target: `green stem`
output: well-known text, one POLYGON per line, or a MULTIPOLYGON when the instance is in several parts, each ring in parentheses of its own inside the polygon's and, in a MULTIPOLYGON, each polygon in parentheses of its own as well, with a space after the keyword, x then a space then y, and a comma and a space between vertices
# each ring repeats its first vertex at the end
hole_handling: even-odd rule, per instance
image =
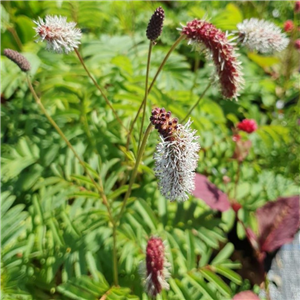
POLYGON ((198 105, 203 98, 207 91, 210 87, 212 85, 212 81, 210 81, 208 85, 200 96, 197 101, 192 107, 185 117, 184 116, 183 120, 180 121, 180 123, 182 123, 189 117, 192 112, 198 105))
POLYGON ((140 131, 138 149, 139 149, 141 141, 143 130, 144 123, 146 111, 147 102, 148 88, 148 82, 150 66, 151 55, 152 47, 153 44, 152 41, 150 41, 149 46, 147 62, 146 76, 145 83, 145 92, 143 104, 143 111, 141 127, 140 131))
POLYGON ((100 181, 101 187, 97 184, 86 166, 86 163, 82 160, 73 147, 67 138, 56 123, 48 113, 43 105, 41 101, 38 97, 33 87, 28 75, 27 76, 27 81, 32 94, 36 102, 48 120, 51 124, 56 130, 76 157, 84 169, 86 173, 94 185, 98 192, 100 196, 103 200, 103 203, 107 208, 112 224, 113 222, 114 224, 111 211, 106 196, 103 191, 102 182, 100 181))
POLYGON ((237 188, 240 176, 241 167, 241 163, 242 162, 238 161, 238 168, 237 170, 235 183, 234 190, 234 200, 236 200, 237 192, 237 188))
POLYGON ((122 121, 118 116, 110 101, 108 99, 101 88, 95 80, 87 68, 82 57, 81 56, 78 50, 79 49, 74 48, 74 50, 82 65, 86 72, 88 76, 92 81, 96 87, 98 89, 105 100, 108 106, 109 106, 113 113, 115 117, 119 123, 123 128, 124 129, 125 129, 127 133, 128 131, 124 125, 123 125, 122 121))
POLYGON ((82 160, 73 147, 67 138, 56 123, 48 113, 36 93, 33 87, 28 75, 27 76, 27 81, 31 92, 36 102, 48 120, 51 124, 56 130, 71 150, 80 163, 84 169, 86 173, 94 185, 103 201, 103 203, 107 209, 110 221, 113 227, 113 255, 114 277, 114 281, 115 285, 118 285, 118 274, 117 261, 116 240, 116 223, 113 217, 111 209, 109 203, 103 190, 103 185, 100 177, 99 182, 100 186, 97 184, 86 166, 86 163, 82 160))
POLYGON ((116 224, 113 224, 113 267, 114 273, 113 271, 114 279, 114 285, 117 286, 118 286, 118 272, 117 251, 117 247, 116 243, 117 243, 116 231, 117 227, 116 224))
POLYGON ((150 85, 148 90, 148 94, 149 94, 157 78, 166 62, 170 55, 177 46, 185 37, 184 35, 181 35, 175 42, 170 49, 163 60, 156 73, 150 85))
POLYGON ((149 94, 157 78, 166 62, 172 52, 176 47, 185 37, 184 35, 181 35, 175 42, 169 50, 158 69, 148 89, 148 94, 147 92, 139 108, 133 121, 129 130, 127 141, 126 149, 128 150, 130 136, 132 132, 134 125, 144 104, 145 104, 147 95, 149 94))
POLYGON ((22 43, 16 31, 13 27, 9 27, 7 28, 10 33, 11 33, 15 40, 20 50, 21 52, 23 47, 22 44, 22 43))
POLYGON ((117 221, 119 221, 122 216, 123 213, 127 203, 128 199, 130 196, 133 184, 137 174, 139 165, 142 159, 145 148, 148 138, 149 135, 152 129, 152 124, 150 123, 145 133, 142 141, 141 146, 138 152, 137 157, 134 168, 131 175, 128 188, 126 193, 124 197, 123 203, 119 214, 117 217, 117 221))

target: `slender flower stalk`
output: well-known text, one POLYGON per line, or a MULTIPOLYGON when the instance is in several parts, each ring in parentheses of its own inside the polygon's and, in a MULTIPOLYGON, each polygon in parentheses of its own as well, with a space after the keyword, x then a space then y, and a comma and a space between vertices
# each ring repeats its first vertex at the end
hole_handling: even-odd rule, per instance
POLYGON ((95 86, 100 92, 105 101, 112 111, 115 117, 118 122, 126 131, 126 132, 128 131, 126 127, 123 124, 122 120, 118 117, 117 113, 110 102, 105 94, 92 75, 89 71, 84 62, 84 61, 79 52, 76 48, 75 51, 75 52, 79 60, 82 65, 88 76, 92 81, 95 86))
POLYGON ((155 11, 151 17, 148 24, 147 28, 146 33, 147 38, 151 41, 149 45, 148 55, 147 59, 147 63, 145 89, 145 93, 144 98, 142 104, 143 108, 143 112, 141 126, 139 138, 139 143, 138 148, 139 148, 141 141, 144 123, 146 111, 147 102, 148 88, 148 82, 150 66, 150 62, 152 49, 152 45, 155 45, 155 40, 161 35, 163 27, 164 15, 164 10, 160 7, 155 10, 155 11))
POLYGON ((194 49, 197 51, 207 50, 209 54, 210 54, 215 65, 217 76, 218 74, 222 95, 226 98, 232 98, 237 99, 244 83, 243 76, 240 63, 237 59, 238 55, 235 48, 235 43, 229 41, 227 35, 210 23, 203 20, 199 20, 195 19, 182 28, 181 32, 184 37, 188 39, 188 43, 193 45, 194 49))
POLYGON ((154 154, 155 166, 155 174, 158 179, 158 184, 162 195, 171 201, 186 201, 194 189, 195 174, 194 172, 197 166, 198 158, 198 154, 200 147, 195 130, 190 130, 191 123, 189 120, 185 125, 179 124, 177 118, 171 118, 171 112, 166 112, 164 108, 161 109, 157 108, 152 111, 151 122, 159 132, 160 136, 160 141, 157 146, 154 154))
POLYGON ((122 216, 126 206, 128 199, 130 196, 133 184, 137 174, 139 165, 142 159, 146 145, 149 135, 151 132, 153 126, 151 125, 153 124, 149 124, 144 135, 141 145, 137 154, 137 156, 133 171, 132 171, 129 183, 128 188, 124 197, 121 209, 119 214, 116 219, 116 222, 120 220, 122 216))
POLYGON ((144 99, 142 103, 143 103, 143 112, 141 126, 139 138, 138 150, 141 142, 143 130, 145 117, 146 113, 147 100, 148 92, 148 82, 150 66, 150 62, 152 49, 152 42, 150 42, 149 46, 147 62, 146 76, 145 83, 145 92, 144 99))
POLYGON ((22 43, 19 37, 17 32, 16 32, 15 28, 11 27, 7 27, 7 29, 12 35, 20 51, 22 51, 23 47, 22 43))
POLYGON ((265 20, 261 20, 254 18, 250 18, 252 19, 247 19, 237 25, 238 31, 238 41, 244 46, 251 50, 256 50, 262 53, 270 53, 284 50, 287 46, 289 44, 289 40, 284 33, 281 32, 281 29, 271 22, 265 20))
POLYGON ((104 192, 103 185, 101 178, 99 176, 99 184, 95 181, 93 177, 87 167, 87 165, 79 156, 70 142, 56 123, 50 115, 49 115, 41 101, 38 97, 27 74, 27 79, 28 85, 33 96, 36 102, 50 123, 56 130, 65 142, 84 169, 87 175, 88 176, 98 192, 100 197, 107 210, 109 219, 113 227, 113 267, 114 283, 117 287, 118 283, 118 269, 117 265, 116 236, 116 223, 113 216, 108 200, 104 192))
POLYGON ((34 28, 36 32, 36 36, 39 37, 37 41, 46 41, 47 45, 46 49, 54 51, 58 53, 62 53, 63 52, 68 53, 74 50, 74 48, 77 48, 80 43, 81 33, 80 29, 76 28, 76 23, 72 22, 67 22, 67 17, 57 16, 51 16, 47 15, 45 21, 39 17, 39 20, 33 22, 38 26, 34 28))
POLYGON ((169 290, 169 285, 166 280, 170 277, 169 269, 170 265, 167 261, 165 257, 165 248, 163 242, 160 238, 156 237, 151 237, 148 241, 146 249, 146 258, 145 265, 140 265, 142 266, 140 272, 143 279, 145 290, 150 297, 154 298, 164 290, 169 290))
MULTIPOLYGON (((148 94, 149 94, 156 80, 162 69, 169 57, 172 52, 176 47, 184 38, 184 36, 180 36, 175 42, 169 50, 165 57, 164 58, 155 75, 148 89, 148 94)), ((146 100, 145 101, 145 96, 140 106, 132 123, 130 127, 127 139, 126 149, 128 150, 130 138, 132 131, 140 113, 146 100)))
POLYGON ((189 117, 194 109, 198 106, 200 102, 203 98, 207 91, 211 86, 212 85, 212 81, 211 80, 203 92, 200 96, 197 101, 192 107, 187 114, 183 119, 181 122, 182 123, 189 117))
POLYGON ((102 199, 103 199, 103 203, 108 209, 110 215, 112 214, 111 213, 106 196, 105 196, 102 185, 102 181, 100 181, 101 186, 98 185, 95 181, 93 177, 90 173, 87 167, 85 162, 82 160, 73 147, 69 141, 56 123, 50 115, 49 115, 41 101, 38 97, 34 89, 28 76, 27 75, 27 79, 28 85, 33 96, 36 102, 48 120, 55 129, 66 143, 67 145, 71 150, 82 166, 99 193, 102 199))

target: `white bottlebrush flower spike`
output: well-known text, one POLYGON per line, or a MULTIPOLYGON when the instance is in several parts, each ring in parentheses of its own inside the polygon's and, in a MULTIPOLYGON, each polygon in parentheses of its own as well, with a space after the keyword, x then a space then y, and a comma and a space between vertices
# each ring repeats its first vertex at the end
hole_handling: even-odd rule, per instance
POLYGON ((252 19, 247 19, 237 25, 239 37, 239 41, 250 50, 256 50, 262 53, 271 53, 277 51, 282 51, 288 46, 289 40, 284 33, 281 32, 281 29, 274 24, 268 21, 264 20, 260 20, 255 18, 250 18, 252 19))
POLYGON ((42 41, 46 40, 47 44, 46 50, 52 50, 58 53, 62 53, 64 50, 66 54, 74 50, 74 48, 77 48, 80 43, 81 33, 80 29, 76 28, 76 23, 72 22, 67 22, 67 17, 55 16, 51 16, 47 15, 44 22, 40 17, 39 20, 33 22, 38 26, 34 28, 39 38, 37 41, 42 41))
POLYGON ((197 166, 198 158, 198 153, 200 149, 200 146, 197 140, 196 131, 190 128, 191 123, 189 120, 185 125, 177 124, 177 119, 170 119, 171 112, 165 113, 165 109, 157 109, 152 111, 151 121, 157 128, 160 134, 160 141, 157 146, 154 154, 155 166, 155 174, 158 179, 159 188, 163 196, 164 196, 171 201, 186 201, 194 189, 195 170, 197 166))

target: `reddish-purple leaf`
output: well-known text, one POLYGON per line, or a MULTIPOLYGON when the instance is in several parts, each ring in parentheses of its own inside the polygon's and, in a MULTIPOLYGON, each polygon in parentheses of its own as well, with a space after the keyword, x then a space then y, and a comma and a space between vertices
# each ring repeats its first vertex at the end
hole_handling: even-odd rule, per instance
POLYGON ((293 240, 293 238, 299 227, 299 221, 300 217, 299 210, 299 196, 291 196, 293 197, 279 198, 273 202, 269 202, 259 209, 257 210, 256 214, 258 222, 259 230, 259 237, 260 251, 271 252, 277 249, 283 245, 293 240))
POLYGON ((242 292, 241 292, 235 295, 232 299, 233 300, 260 300, 260 299, 256 294, 251 291, 244 291, 242 292))
POLYGON ((214 209, 218 210, 222 212, 228 210, 230 207, 230 203, 229 203, 227 195, 216 187, 215 185, 208 181, 207 177, 203 175, 196 173, 195 180, 195 190, 193 191, 193 195, 197 198, 201 199, 206 202, 207 205, 214 209))

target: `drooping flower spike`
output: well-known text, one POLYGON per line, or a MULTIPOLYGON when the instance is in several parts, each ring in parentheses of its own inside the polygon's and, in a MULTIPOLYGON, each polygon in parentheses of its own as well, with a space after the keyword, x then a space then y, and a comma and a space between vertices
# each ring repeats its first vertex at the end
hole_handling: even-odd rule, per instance
POLYGON ((168 271, 170 265, 167 261, 165 255, 165 247, 161 238, 157 237, 151 237, 148 241, 146 249, 146 259, 145 264, 142 265, 143 269, 140 274, 144 277, 144 284, 145 290, 150 297, 153 298, 160 294, 163 289, 168 290, 170 285, 166 282, 170 275, 169 270, 168 271))
POLYGON ((157 108, 152 110, 152 115, 150 120, 160 134, 160 141, 156 147, 156 150, 154 154, 155 166, 155 174, 158 179, 158 185, 162 195, 171 201, 186 201, 194 189, 195 174, 194 172, 197 166, 198 158, 198 153, 200 149, 200 146, 197 140, 196 131, 190 128, 192 122, 188 121, 185 125, 179 124, 177 119, 171 117, 171 112, 166 112, 164 108, 161 109, 157 108))
POLYGON ((27 72, 29 71, 31 67, 29 62, 28 61, 23 55, 18 52, 11 49, 5 49, 4 51, 4 55, 12 61, 19 66, 19 67, 23 72, 27 72))
POLYGON ((247 19, 237 25, 239 38, 238 39, 239 42, 246 47, 251 50, 256 50, 262 53, 270 53, 283 50, 288 46, 289 40, 284 33, 281 32, 281 29, 271 22, 265 20, 261 20, 254 18, 250 18, 252 19, 247 19))
POLYGON ((226 98, 232 98, 237 99, 244 83, 244 81, 240 63, 237 58, 238 54, 236 53, 235 44, 229 40, 227 35, 210 23, 203 20, 199 20, 195 19, 182 28, 181 33, 189 40, 189 44, 193 45, 195 50, 202 51, 206 49, 211 54, 220 83, 222 95, 226 98))
POLYGON ((61 54, 64 50, 66 54, 74 50, 74 48, 77 48, 80 43, 81 33, 80 29, 76 28, 76 23, 72 22, 67 22, 67 17, 55 16, 51 16, 47 15, 44 22, 40 17, 39 20, 33 22, 38 26, 34 28, 36 32, 36 36, 40 36, 37 42, 46 40, 47 44, 46 49, 54 51, 61 54))

